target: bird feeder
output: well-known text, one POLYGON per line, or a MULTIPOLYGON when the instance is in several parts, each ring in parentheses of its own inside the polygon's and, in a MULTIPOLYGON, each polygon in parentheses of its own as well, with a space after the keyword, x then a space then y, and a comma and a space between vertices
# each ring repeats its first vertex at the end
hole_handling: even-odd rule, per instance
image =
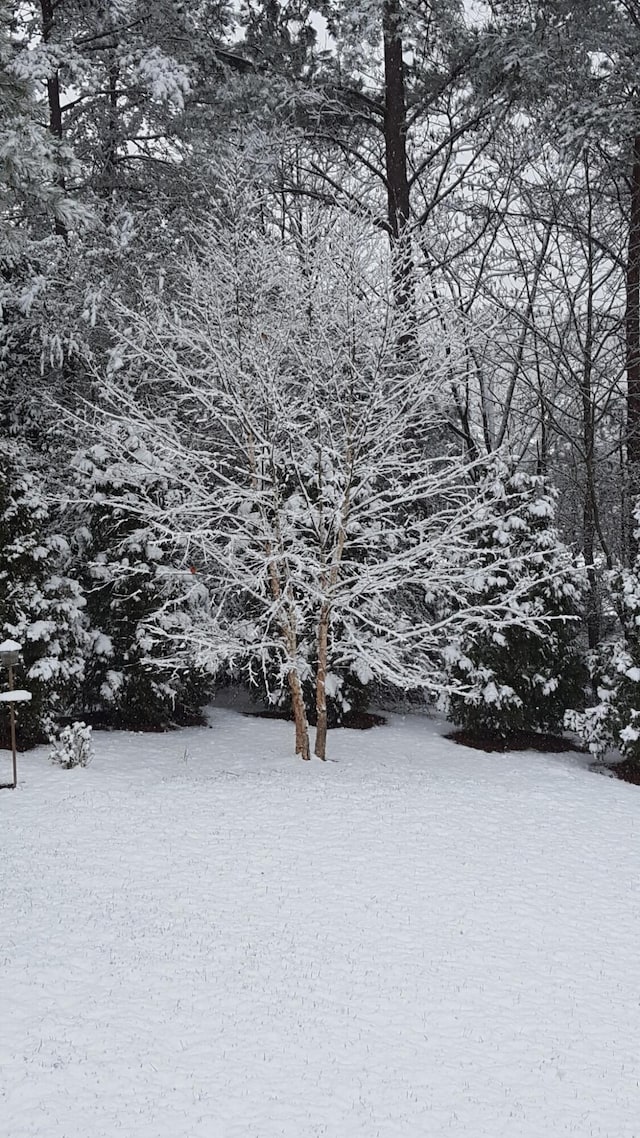
POLYGON ((15 716, 15 704, 21 702, 29 702, 32 697, 30 692, 14 688, 13 668, 19 662, 21 649, 20 644, 12 640, 6 640, 0 644, 0 665, 8 668, 8 691, 0 693, 0 703, 9 703, 12 759, 12 783, 0 784, 0 788, 10 788, 14 789, 17 785, 17 766, 15 716))

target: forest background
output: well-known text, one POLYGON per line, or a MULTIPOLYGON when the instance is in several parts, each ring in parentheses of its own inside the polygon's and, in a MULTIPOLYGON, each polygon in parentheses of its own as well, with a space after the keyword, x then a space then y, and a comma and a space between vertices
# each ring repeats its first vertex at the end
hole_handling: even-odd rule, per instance
POLYGON ((442 701, 457 722, 480 731, 577 729, 596 754, 613 745, 638 762, 640 657, 636 503, 640 489, 640 4, 635 0, 363 0, 356 2, 57 0, 10 4, 0 6, 0 348, 1 354, 0 631, 24 645, 25 681, 35 698, 20 722, 24 746, 71 718, 152 728, 193 720, 215 684, 238 678, 296 717, 296 751, 309 758, 308 721, 316 723, 316 754, 325 757, 327 727, 364 708, 374 694, 442 701))

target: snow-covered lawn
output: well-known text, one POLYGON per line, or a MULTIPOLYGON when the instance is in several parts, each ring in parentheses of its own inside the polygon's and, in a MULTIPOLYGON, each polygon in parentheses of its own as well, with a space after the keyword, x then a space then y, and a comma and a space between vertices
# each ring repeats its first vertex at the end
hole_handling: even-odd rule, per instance
POLYGON ((97 734, 94 765, 68 772, 50 766, 44 750, 19 758, 20 789, 0 792, 2 903, 0 954, 0 1133, 7 1138, 442 1138, 639 1137, 640 1123, 640 788, 588 773, 581 756, 485 755, 441 739, 442 725, 418 718, 393 717, 388 728, 330 733, 331 762, 305 764, 291 757, 292 727, 217 709, 210 727, 165 735, 97 734))

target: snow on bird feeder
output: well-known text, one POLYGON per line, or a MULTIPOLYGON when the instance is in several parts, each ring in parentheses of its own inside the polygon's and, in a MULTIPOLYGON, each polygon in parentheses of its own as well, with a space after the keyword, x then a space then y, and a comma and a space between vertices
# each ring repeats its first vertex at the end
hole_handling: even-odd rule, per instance
POLYGON ((20 661, 21 645, 16 641, 8 639, 0 643, 0 664, 7 667, 11 667, 20 661))
POLYGON ((10 788, 14 789, 17 785, 17 767, 15 717, 15 704, 19 702, 27 702, 31 700, 32 696, 30 692, 20 689, 14 689, 13 682, 13 667, 20 661, 21 645, 17 642, 9 639, 0 643, 0 666, 8 667, 8 680, 9 690, 0 694, 0 703, 9 703, 12 758, 12 773, 13 779, 11 783, 0 784, 0 788, 10 788))

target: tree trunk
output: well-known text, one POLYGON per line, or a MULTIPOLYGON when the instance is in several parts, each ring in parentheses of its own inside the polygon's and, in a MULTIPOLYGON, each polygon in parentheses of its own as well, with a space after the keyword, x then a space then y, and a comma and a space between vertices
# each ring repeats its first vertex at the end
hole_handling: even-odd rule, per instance
POLYGON ((592 651, 600 642, 600 612, 597 575, 594 562, 595 552, 597 498, 596 493, 595 448, 595 419, 592 377, 593 369, 594 321, 594 292, 593 210, 589 158, 585 151, 584 160, 585 181, 588 195, 587 272, 588 289, 581 389, 583 442, 585 469, 585 493, 583 511, 583 554, 585 559, 588 587, 586 614, 588 645, 592 651))
MULTIPOLYGON (((57 70, 47 79, 47 96, 49 116, 49 131, 60 143, 63 137, 62 112, 60 93, 59 71, 57 70)), ((53 0, 40 0, 42 19, 42 37, 45 44, 49 43, 54 27, 54 5, 53 0)), ((66 225, 60 218, 56 217, 54 223, 56 234, 63 237, 66 242, 68 238, 68 231, 66 225)), ((59 171, 55 178, 56 183, 64 192, 65 188, 64 175, 59 171)))
POLYGON ((300 679, 296 670, 291 670, 288 675, 295 725, 296 741, 296 754, 300 755, 304 761, 310 761, 310 749, 308 723, 300 679))
MULTIPOLYGON (((389 231, 391 240, 393 277, 395 301, 399 312, 406 313, 410 325, 414 298, 414 279, 410 232, 410 195, 407 168, 406 137, 407 132, 402 30, 400 0, 383 0, 383 16, 385 109, 384 114, 385 157, 389 231)), ((404 336, 405 340, 412 338, 408 330, 404 336)))
MULTIPOLYGON (((585 489, 585 498, 583 512, 583 553, 585 560, 588 585, 588 592, 586 608, 586 619, 589 649, 593 650, 598 646, 600 639, 600 624, 597 579, 594 563, 595 543, 595 523, 593 505, 592 488, 590 484, 585 489)), ((591 479, 592 475, 588 471, 587 476, 588 483, 591 479)))
POLYGON ((118 109, 119 91, 119 68, 115 58, 110 64, 108 74, 108 97, 109 109, 107 141, 104 170, 107 191, 112 191, 115 187, 115 183, 118 160, 119 134, 119 113, 118 109))
MULTIPOLYGON (((630 190, 630 209, 628 247, 626 273, 626 355, 627 401, 626 445, 628 470, 627 475, 629 510, 632 515, 640 490, 640 132, 634 137, 630 190)), ((631 515, 628 520, 629 530, 629 546, 633 555, 636 545, 633 535, 634 523, 631 515)))
POLYGON ((318 655, 316 679, 316 732, 314 754, 324 762, 326 759, 327 727, 326 685, 328 661, 328 639, 329 609, 328 605, 324 604, 321 611, 318 628, 318 655))

